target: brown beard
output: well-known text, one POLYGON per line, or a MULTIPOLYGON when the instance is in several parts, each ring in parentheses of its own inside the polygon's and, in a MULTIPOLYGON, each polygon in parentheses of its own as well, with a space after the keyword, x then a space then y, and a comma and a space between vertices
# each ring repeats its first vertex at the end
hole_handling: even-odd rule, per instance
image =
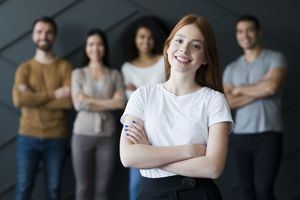
POLYGON ((37 44, 36 43, 36 48, 37 48, 45 52, 48 52, 52 50, 52 45, 47 45, 41 46, 37 44))

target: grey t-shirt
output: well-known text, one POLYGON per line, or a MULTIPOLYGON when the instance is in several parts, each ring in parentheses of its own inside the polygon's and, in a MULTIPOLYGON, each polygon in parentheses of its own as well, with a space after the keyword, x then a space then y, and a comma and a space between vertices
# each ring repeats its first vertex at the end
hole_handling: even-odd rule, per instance
MULTIPOLYGON (((234 131, 237 134, 244 134, 259 133, 267 131, 282 131, 281 106, 282 89, 274 95, 263 99, 258 99, 236 110, 235 123, 236 125, 234 131)), ((238 86, 254 84, 261 80, 268 72, 271 68, 281 67, 286 68, 287 66, 285 57, 281 53, 271 50, 263 49, 259 56, 254 61, 250 63, 246 63, 243 56, 239 57, 238 59, 231 63, 227 66, 223 75, 223 84, 229 84, 234 86, 238 86)))
MULTIPOLYGON (((117 90, 124 90, 123 80, 120 73, 116 70, 108 70, 108 72, 103 79, 99 80, 93 80, 88 71, 87 67, 79 69, 75 69, 72 74, 72 96, 76 95, 80 91, 91 97, 99 99, 111 99, 117 90)), ((86 135, 97 136, 110 136, 114 132, 116 127, 114 118, 111 112, 107 111, 95 112, 90 111, 89 106, 83 103, 74 102, 74 108, 78 111, 74 125, 73 130, 74 134, 86 135)))

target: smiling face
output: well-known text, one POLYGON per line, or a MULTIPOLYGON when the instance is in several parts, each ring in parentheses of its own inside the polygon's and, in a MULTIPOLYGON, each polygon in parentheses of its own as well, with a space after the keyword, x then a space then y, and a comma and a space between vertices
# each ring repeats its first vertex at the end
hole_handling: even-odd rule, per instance
POLYGON ((171 41, 167 51, 168 59, 171 66, 171 70, 174 71, 174 70, 181 73, 195 73, 201 65, 206 63, 206 60, 204 50, 204 38, 201 32, 196 25, 190 24, 191 25, 186 25, 179 29, 176 33, 171 41))
POLYGON ((147 54, 152 52, 151 51, 153 50, 154 46, 154 40, 152 34, 150 30, 144 27, 140 27, 137 31, 135 39, 135 43, 137 50, 141 53, 147 54))
POLYGON ((240 21, 236 26, 236 33, 237 41, 240 47, 245 50, 249 49, 253 49, 255 48, 259 45, 259 41, 261 34, 262 33, 258 30, 257 29, 253 21, 240 21))
POLYGON ((54 29, 52 25, 48 23, 40 21, 36 23, 33 29, 32 39, 35 44, 36 44, 37 48, 43 51, 50 51, 54 42, 55 38, 55 33, 54 29))
POLYGON ((98 35, 95 34, 88 37, 86 42, 86 46, 85 51, 86 49, 86 54, 90 61, 101 61, 103 58, 105 54, 105 48, 103 40, 99 35, 98 35))

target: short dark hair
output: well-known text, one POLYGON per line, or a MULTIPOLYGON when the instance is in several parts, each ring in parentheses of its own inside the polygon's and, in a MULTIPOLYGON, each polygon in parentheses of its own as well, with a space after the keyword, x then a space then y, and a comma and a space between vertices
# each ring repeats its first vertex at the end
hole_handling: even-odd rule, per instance
POLYGON ((156 54, 162 54, 163 49, 163 45, 168 33, 167 29, 165 25, 158 17, 152 16, 144 16, 134 21, 126 28, 121 37, 121 42, 123 46, 123 56, 125 61, 130 61, 138 57, 138 50, 136 46, 135 41, 136 34, 139 28, 143 27, 150 30, 154 41, 154 47, 151 53, 156 54))
POLYGON ((253 15, 247 14, 240 16, 236 21, 236 26, 239 22, 244 21, 248 21, 253 22, 256 28, 257 31, 258 29, 258 32, 261 28, 260 23, 257 17, 253 15))
POLYGON ((109 55, 107 41, 105 33, 101 30, 97 28, 95 28, 88 31, 85 37, 83 49, 83 53, 82 64, 83 67, 87 65, 88 64, 90 60, 86 53, 85 49, 87 42, 87 40, 90 36, 95 35, 99 36, 102 39, 105 51, 105 53, 103 59, 103 63, 108 67, 109 67, 108 56, 109 55))
POLYGON ((55 21, 52 17, 44 16, 43 16, 39 18, 34 21, 32 26, 32 30, 34 29, 35 25, 39 22, 43 22, 49 24, 53 27, 54 34, 56 35, 57 33, 57 25, 55 21))

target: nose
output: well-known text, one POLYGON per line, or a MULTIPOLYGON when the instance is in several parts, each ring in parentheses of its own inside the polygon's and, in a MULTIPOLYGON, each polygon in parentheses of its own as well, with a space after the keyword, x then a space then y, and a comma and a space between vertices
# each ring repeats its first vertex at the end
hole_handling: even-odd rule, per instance
POLYGON ((188 50, 187 51, 187 46, 186 45, 182 45, 179 49, 179 52, 186 54, 188 50))

